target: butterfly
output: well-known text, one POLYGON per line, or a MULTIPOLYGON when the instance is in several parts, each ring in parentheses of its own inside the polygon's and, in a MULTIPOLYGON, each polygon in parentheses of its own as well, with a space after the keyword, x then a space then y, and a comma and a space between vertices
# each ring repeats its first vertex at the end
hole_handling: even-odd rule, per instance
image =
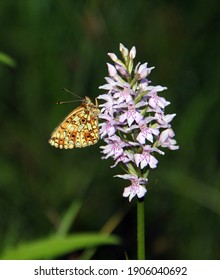
POLYGON ((85 96, 83 100, 81 105, 73 110, 55 129, 52 133, 48 143, 57 148, 64 149, 80 148, 95 144, 98 141, 99 137, 98 118, 100 111, 98 107, 98 102, 96 97, 94 105, 89 97, 85 96))

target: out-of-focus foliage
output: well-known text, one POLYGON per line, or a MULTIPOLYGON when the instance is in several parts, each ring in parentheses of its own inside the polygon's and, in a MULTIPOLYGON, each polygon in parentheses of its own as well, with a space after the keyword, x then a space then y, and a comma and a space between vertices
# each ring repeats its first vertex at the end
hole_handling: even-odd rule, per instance
MULTIPOLYGON (((126 183, 113 178, 113 174, 122 173, 121 168, 110 170, 111 161, 101 161, 99 147, 102 143, 83 149, 67 150, 58 150, 48 145, 47 141, 52 130, 79 102, 57 106, 56 101, 75 98, 62 93, 61 88, 65 87, 82 96, 87 95, 93 98, 102 92, 97 87, 103 84, 106 74, 107 52, 118 52, 118 47, 120 42, 129 48, 135 45, 137 50, 137 61, 148 61, 150 66, 156 66, 150 77, 154 85, 159 84, 169 87, 165 97, 172 103, 167 108, 167 113, 176 111, 177 115, 173 123, 180 150, 161 156, 158 168, 150 173, 148 193, 146 199, 146 218, 147 232, 146 249, 148 257, 154 259, 219 259, 220 233, 220 203, 219 141, 220 95, 219 91, 220 47, 220 3, 216 0, 208 3, 204 0, 186 1, 169 0, 147 1, 80 1, 26 0, 22 1, 0 0, 0 51, 10 62, 0 63, 0 116, 1 128, 0 147, 1 151, 0 164, 0 249, 2 253, 20 244, 37 242, 52 234, 65 233, 66 238, 76 233, 100 232, 113 233, 120 236, 123 241, 122 245, 101 247, 89 255, 95 259, 124 259, 126 253, 130 259, 136 258, 136 224, 135 201, 130 203, 120 196, 126 183), (80 202, 77 211, 71 211, 71 207, 80 202)), ((57 258, 71 258, 70 250, 53 256, 57 258)), ((82 257, 80 250, 76 257, 82 257)))
POLYGON ((15 61, 9 56, 7 54, 0 52, 0 63, 13 67, 17 66, 16 65, 15 61))
POLYGON ((33 259, 53 259, 61 255, 69 253, 69 254, 79 250, 87 249, 95 247, 102 245, 117 244, 119 240, 114 237, 108 237, 102 234, 87 234, 79 233, 74 235, 70 235, 67 237, 48 237, 45 239, 34 242, 30 242, 26 244, 22 244, 17 247, 18 248, 6 250, 3 254, 2 259, 11 260, 9 259, 15 260, 26 259, 24 260, 33 259))

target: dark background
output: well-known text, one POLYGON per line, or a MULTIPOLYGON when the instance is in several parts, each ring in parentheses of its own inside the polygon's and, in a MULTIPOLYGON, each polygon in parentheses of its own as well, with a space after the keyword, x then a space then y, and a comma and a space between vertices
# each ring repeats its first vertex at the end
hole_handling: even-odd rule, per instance
MULTIPOLYGON (((121 244, 117 246, 101 246, 92 255, 92 259, 124 259, 126 253, 130 259, 136 258, 136 207, 135 199, 130 203, 121 195, 128 182, 112 176, 123 173, 120 168, 111 169, 112 160, 102 161, 99 147, 103 142, 85 149, 63 150, 54 149, 47 142, 52 130, 79 102, 59 106, 55 103, 60 100, 70 100, 76 98, 61 91, 64 86, 81 96, 87 95, 94 98, 103 92, 97 88, 104 83, 104 78, 107 74, 108 51, 119 55, 118 47, 120 42, 130 49, 135 44, 137 51, 136 64, 140 61, 156 67, 149 77, 153 85, 167 86, 169 90, 162 93, 171 103, 167 108, 166 113, 178 113, 172 123, 180 149, 176 151, 166 151, 166 155, 159 158, 158 168, 150 173, 148 193, 146 197, 146 247, 147 257, 151 259, 220 259, 220 171, 219 167, 220 67, 220 1, 189 0, 111 1, 80 1, 26 0, 20 1, 0 0, 0 51, 10 56, 15 61, 0 64, 0 120, 1 126, 0 145, 0 251, 2 252, 17 245, 38 240, 57 232, 62 218, 77 201, 79 206, 77 214, 69 224, 67 235, 79 232, 99 232, 106 223, 111 225, 107 232, 112 232, 121 237, 121 244)), ((54 258, 70 258, 69 254, 62 254, 54 258)))

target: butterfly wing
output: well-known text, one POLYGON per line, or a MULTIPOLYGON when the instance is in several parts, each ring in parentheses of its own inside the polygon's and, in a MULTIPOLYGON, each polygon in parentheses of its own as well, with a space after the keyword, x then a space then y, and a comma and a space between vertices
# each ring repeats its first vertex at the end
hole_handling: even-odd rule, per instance
POLYGON ((55 129, 52 133, 48 143, 57 148, 64 149, 80 148, 95 144, 99 140, 98 119, 98 114, 93 114, 87 105, 84 102, 83 104, 71 112, 55 129))

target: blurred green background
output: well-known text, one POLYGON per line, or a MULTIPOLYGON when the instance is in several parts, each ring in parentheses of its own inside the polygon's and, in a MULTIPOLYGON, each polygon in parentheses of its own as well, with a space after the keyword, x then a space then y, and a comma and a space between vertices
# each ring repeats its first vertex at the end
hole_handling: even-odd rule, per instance
POLYGON ((155 68, 149 78, 154 86, 158 84, 169 87, 164 96, 172 103, 167 108, 166 113, 177 113, 173 126, 180 149, 174 152, 166 151, 166 155, 160 157, 158 168, 150 173, 148 193, 146 197, 146 247, 147 257, 151 259, 220 259, 220 174, 219 164, 220 74, 220 1, 189 0, 181 1, 174 0, 124 1, 22 0, 24 1, 0 0, 0 119, 1 125, 0 148, 0 250, 2 258, 44 258, 67 259, 81 258, 104 259, 125 259, 125 253, 131 259, 136 259, 136 205, 135 200, 131 203, 121 196, 124 188, 128 182, 112 177, 123 172, 118 168, 111 170, 112 160, 102 161, 99 147, 103 142, 91 147, 66 151, 53 148, 47 142, 51 132, 55 127, 74 107, 78 106, 79 102, 57 106, 56 102, 62 100, 70 100, 73 98, 61 90, 64 86, 81 96, 87 95, 94 98, 103 92, 97 88, 104 83, 104 78, 107 74, 106 62, 111 60, 107 57, 107 52, 114 52, 118 55, 119 42, 130 48, 135 44, 137 51, 136 62, 147 62, 155 68), (105 237, 112 233, 112 238, 105 237))

